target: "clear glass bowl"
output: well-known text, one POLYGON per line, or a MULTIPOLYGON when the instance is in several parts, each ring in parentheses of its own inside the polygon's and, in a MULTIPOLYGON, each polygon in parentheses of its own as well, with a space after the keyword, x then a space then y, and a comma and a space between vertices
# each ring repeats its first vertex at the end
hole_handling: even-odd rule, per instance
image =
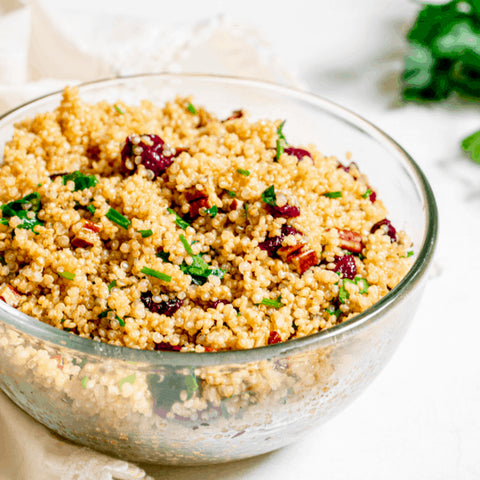
MULTIPOLYGON (((405 230, 413 241, 416 254, 413 266, 397 287, 366 312, 332 329, 289 342, 243 351, 200 353, 143 351, 94 342, 54 328, 27 316, 0 301, 0 388, 29 415, 59 434, 75 442, 133 461, 169 464, 196 464, 222 462, 253 456, 276 449, 294 441, 307 429, 326 421, 346 406, 375 378, 398 346, 416 310, 434 249, 437 229, 437 210, 430 186, 419 168, 406 152, 384 133, 360 117, 324 99, 299 91, 257 81, 199 75, 153 74, 114 79, 86 84, 79 88, 84 100, 136 103, 145 98, 161 104, 177 95, 194 95, 195 101, 224 118, 239 107, 248 110, 252 118, 287 119, 289 140, 293 145, 315 143, 324 154, 335 155, 343 162, 346 152, 352 152, 352 159, 368 177, 389 210, 389 217, 397 228, 405 230), (242 393, 232 396, 233 387, 242 393)), ((12 134, 13 125, 25 117, 56 108, 62 93, 56 93, 31 102, 8 113, 0 119, 0 151, 12 134)))

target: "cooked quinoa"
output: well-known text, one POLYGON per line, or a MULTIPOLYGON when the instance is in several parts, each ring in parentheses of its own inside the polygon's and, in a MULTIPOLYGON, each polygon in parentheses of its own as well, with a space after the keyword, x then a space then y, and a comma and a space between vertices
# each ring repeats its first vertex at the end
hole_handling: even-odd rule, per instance
POLYGON ((334 326, 366 310, 396 286, 411 266, 411 244, 405 232, 396 231, 387 218, 387 211, 375 191, 354 163, 343 165, 334 157, 324 157, 313 145, 299 147, 288 143, 288 119, 249 121, 247 113, 239 110, 223 120, 193 103, 192 98, 178 98, 160 107, 144 100, 137 106, 102 102, 92 105, 81 100, 76 89, 66 88, 60 107, 17 124, 12 140, 6 146, 0 174, 0 298, 25 313, 48 324, 93 340, 134 348, 201 352, 252 348, 305 336, 334 326))

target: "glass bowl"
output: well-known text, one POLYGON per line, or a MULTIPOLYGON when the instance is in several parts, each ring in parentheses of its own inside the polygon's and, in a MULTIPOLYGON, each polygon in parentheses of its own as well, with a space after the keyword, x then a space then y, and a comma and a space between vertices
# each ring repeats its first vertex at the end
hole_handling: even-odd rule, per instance
MULTIPOLYGON (((418 305, 434 249, 437 229, 437 210, 430 186, 419 168, 404 150, 384 133, 357 115, 324 99, 296 90, 257 81, 201 75, 153 74, 106 80, 82 85, 80 90, 83 100, 135 103, 147 99, 161 104, 177 95, 193 95, 196 104, 205 106, 223 119, 239 108, 247 109, 252 118, 288 119, 288 138, 294 144, 315 143, 323 154, 334 155, 342 161, 348 151, 386 205, 393 224, 408 233, 414 243, 415 257, 414 264, 399 285, 367 311, 331 329, 303 338, 251 350, 203 353, 143 351, 96 342, 62 331, 31 318, 0 301, 0 388, 23 410, 49 428, 74 442, 129 460, 163 464, 196 464, 224 462, 262 454, 293 442, 307 429, 326 421, 345 407, 376 377, 400 343, 418 305)), ((61 92, 45 96, 11 111, 0 118, 0 151, 12 134, 14 124, 27 116, 54 109, 60 102, 61 92)))

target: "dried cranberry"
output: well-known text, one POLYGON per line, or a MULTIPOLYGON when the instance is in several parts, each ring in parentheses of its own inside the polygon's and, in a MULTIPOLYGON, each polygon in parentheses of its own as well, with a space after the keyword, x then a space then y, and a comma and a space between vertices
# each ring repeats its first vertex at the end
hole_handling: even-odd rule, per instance
POLYGON ((158 136, 154 134, 146 134, 138 136, 136 135, 131 135, 126 138, 125 144, 121 152, 122 164, 126 172, 133 173, 137 167, 136 159, 140 157, 140 163, 148 170, 152 171, 155 178, 163 173, 173 162, 175 155, 169 154, 165 151, 165 142, 158 136))
POLYGON ((391 241, 392 242, 396 242, 397 240, 396 230, 388 219, 384 219, 374 224, 371 229, 371 233, 373 233, 377 230, 382 227, 384 227, 383 229, 384 233, 388 235, 390 237, 391 241))
POLYGON ((275 258, 277 250, 281 247, 284 237, 290 235, 298 234, 303 235, 300 231, 296 230, 295 228, 288 225, 284 224, 281 229, 281 233, 279 236, 269 237, 264 241, 259 244, 259 248, 267 251, 270 257, 275 258))
POLYGON ((230 301, 223 299, 219 299, 221 300, 215 300, 217 301, 210 302, 209 308, 211 308, 215 309, 218 305, 222 304, 226 305, 231 303, 230 301))
POLYGON ((369 198, 371 202, 371 203, 375 203, 376 199, 376 192, 372 190, 371 189, 371 193, 369 197, 369 198))
POLYGON ((181 351, 181 349, 182 347, 178 345, 175 346, 170 344, 166 342, 161 342, 159 343, 155 343, 155 350, 168 351, 181 351))
POLYGON ((274 331, 271 331, 269 336, 268 343, 269 345, 279 343, 283 342, 278 332, 274 331))
POLYGON ((86 151, 87 156, 89 159, 98 160, 101 151, 99 146, 97 145, 92 145, 88 147, 86 151))
POLYGON ((297 217, 300 215, 300 211, 298 207, 292 206, 287 203, 281 207, 279 206, 266 205, 266 208, 269 214, 276 218, 280 217, 289 218, 297 217))
POLYGON ((356 264, 353 255, 345 255, 341 257, 335 256, 335 267, 334 272, 342 274, 343 278, 347 278, 353 280, 357 273, 356 264))
POLYGON ((312 158, 310 152, 304 149, 300 148, 290 147, 286 147, 285 149, 284 147, 284 152, 289 155, 291 155, 297 157, 298 161, 300 161, 306 156, 310 158, 312 158))
POLYGON ((176 298, 171 299, 157 303, 153 302, 153 296, 151 292, 145 292, 141 294, 141 299, 146 308, 148 308, 152 313, 156 313, 161 314, 168 316, 172 316, 183 304, 183 300, 176 298))

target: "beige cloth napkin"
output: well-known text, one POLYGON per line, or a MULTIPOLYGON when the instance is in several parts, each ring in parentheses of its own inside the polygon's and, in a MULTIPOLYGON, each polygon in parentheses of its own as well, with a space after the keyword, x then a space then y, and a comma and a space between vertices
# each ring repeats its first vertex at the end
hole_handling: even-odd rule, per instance
MULTIPOLYGON (((257 32, 249 27, 236 25, 227 19, 219 17, 188 27, 170 27, 148 12, 149 17, 135 20, 113 15, 106 17, 79 10, 78 3, 76 12, 49 11, 47 2, 10 0, 0 0, 0 114, 22 103, 70 84, 117 75, 146 72, 175 71, 203 72, 245 76, 276 81, 282 83, 295 84, 296 80, 283 70, 257 32)), ((0 480, 110 480, 114 478, 122 480, 150 479, 144 470, 130 463, 112 458, 89 449, 76 446, 61 439, 33 420, 14 405, 0 392, 0 480)))

